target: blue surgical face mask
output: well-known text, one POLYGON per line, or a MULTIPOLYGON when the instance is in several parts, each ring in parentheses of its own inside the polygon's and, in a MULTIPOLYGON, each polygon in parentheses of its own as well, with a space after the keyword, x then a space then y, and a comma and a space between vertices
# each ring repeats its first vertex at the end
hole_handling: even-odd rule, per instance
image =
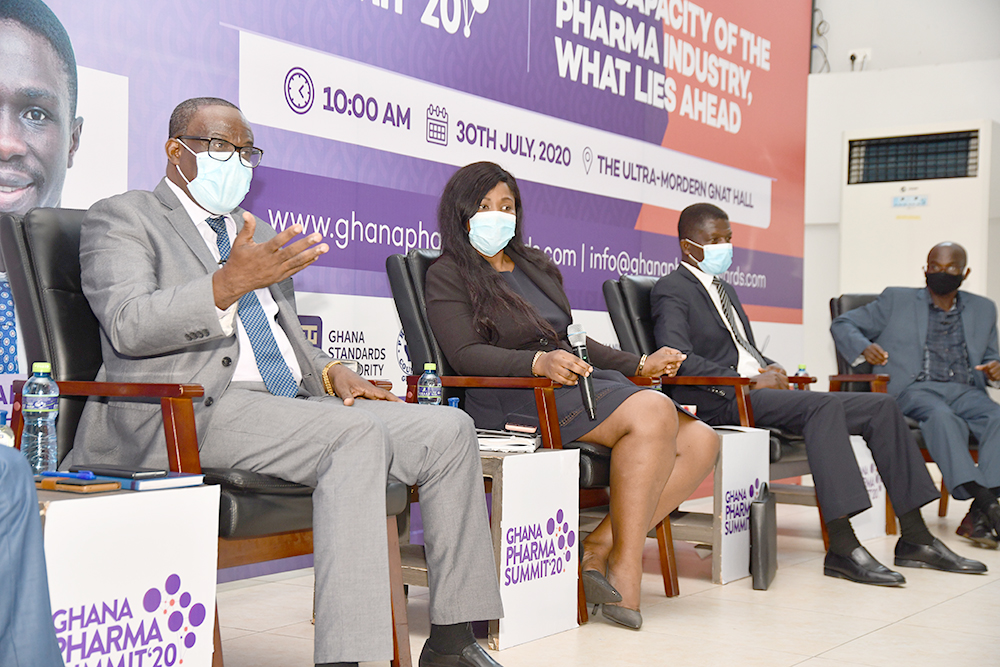
POLYGON ((723 274, 730 268, 733 256, 733 247, 731 243, 700 245, 688 239, 689 243, 703 249, 704 259, 698 263, 698 267, 703 271, 708 274, 716 276, 723 274))
POLYGON ((229 160, 223 161, 212 158, 207 151, 196 153, 185 144, 180 142, 184 147, 195 155, 198 175, 189 182, 178 166, 177 170, 187 184, 189 192, 199 206, 212 213, 218 215, 229 213, 239 205, 249 191, 253 170, 242 163, 237 153, 233 153, 229 160))
POLYGON ((513 237, 516 226, 516 215, 500 211, 481 211, 473 216, 470 220, 469 240, 472 246, 482 254, 491 258, 504 249, 513 237))

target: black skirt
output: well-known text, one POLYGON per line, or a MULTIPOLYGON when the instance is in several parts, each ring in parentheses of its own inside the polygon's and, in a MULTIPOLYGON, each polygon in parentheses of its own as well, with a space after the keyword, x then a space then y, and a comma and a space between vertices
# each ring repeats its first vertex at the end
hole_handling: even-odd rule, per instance
MULTIPOLYGON (((593 382, 596 401, 596 419, 591 421, 585 411, 580 386, 566 386, 555 389, 556 404, 562 442, 567 443, 576 440, 590 432, 605 420, 627 399, 636 392, 652 390, 634 384, 618 371, 595 369, 591 376, 593 382)), ((466 393, 465 409, 473 418, 478 428, 501 430, 509 423, 539 427, 539 421, 533 389, 469 389, 466 393)), ((675 402, 679 412, 683 409, 675 402)))

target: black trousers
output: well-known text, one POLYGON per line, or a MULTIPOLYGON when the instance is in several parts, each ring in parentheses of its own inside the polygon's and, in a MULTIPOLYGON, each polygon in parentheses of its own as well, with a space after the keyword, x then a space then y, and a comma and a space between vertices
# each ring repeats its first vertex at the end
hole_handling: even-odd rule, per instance
MULTIPOLYGON (((922 457, 895 399, 887 394, 756 389, 749 393, 756 426, 773 426, 804 436, 809 464, 814 480, 818 501, 826 520, 852 516, 870 507, 870 501, 849 440, 850 434, 863 436, 871 452, 896 513, 900 515, 929 503, 939 497, 922 457)), ((734 399, 728 412, 719 419, 719 424, 738 423, 738 410, 734 399)))

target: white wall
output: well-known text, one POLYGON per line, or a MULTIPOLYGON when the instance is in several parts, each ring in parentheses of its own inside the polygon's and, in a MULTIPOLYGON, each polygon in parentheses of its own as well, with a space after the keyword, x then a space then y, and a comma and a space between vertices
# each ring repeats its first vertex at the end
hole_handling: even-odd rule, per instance
MULTIPOLYGON (((1000 3, 993 0, 958 0, 948 3, 926 0, 817 0, 816 6, 831 25, 827 37, 833 73, 813 74, 809 77, 805 184, 804 319, 805 355, 810 373, 823 379, 818 388, 825 388, 825 376, 837 372, 829 330, 828 299, 840 293, 839 252, 850 252, 850 247, 841 248, 839 235, 841 186, 846 168, 842 163, 842 133, 848 130, 888 128, 939 122, 990 119, 1000 121, 1000 39, 1000 3), (846 50, 858 47, 872 47, 873 59, 862 72, 850 72, 846 50), (839 63, 833 61, 834 49, 844 52, 839 63)), ((915 284, 919 279, 919 262, 914 275, 899 284, 915 284)), ((940 239, 926 239, 928 249, 940 239)), ((1000 192, 993 201, 1000 202, 1000 192)))
MULTIPOLYGON (((995 0, 833 0, 816 0, 813 20, 814 28, 813 43, 823 48, 829 59, 829 72, 851 72, 850 49, 871 48, 872 56, 863 66, 864 71, 882 70, 993 59, 1000 58, 1000 42, 997 38, 997 29, 1000 24, 1000 3, 995 0), (825 39, 816 36, 815 30, 821 19, 827 21, 825 39)), ((813 49, 812 72, 818 72, 824 60, 818 49, 813 49)), ((861 62, 855 62, 855 71, 861 70, 861 62)))

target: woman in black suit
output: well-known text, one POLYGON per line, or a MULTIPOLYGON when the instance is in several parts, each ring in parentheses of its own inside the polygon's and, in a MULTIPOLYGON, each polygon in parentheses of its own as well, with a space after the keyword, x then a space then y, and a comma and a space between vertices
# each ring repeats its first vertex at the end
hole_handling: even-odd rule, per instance
MULTIPOLYGON (((566 329, 573 319, 558 269, 543 252, 525 245, 522 239, 522 205, 516 179, 496 164, 481 161, 458 170, 444 189, 438 211, 443 254, 427 271, 425 294, 430 325, 449 363, 459 374, 491 376, 544 376, 565 386, 556 390, 556 401, 563 441, 581 440, 612 448, 610 514, 583 543, 584 586, 590 604, 603 604, 605 617, 637 630, 641 625, 639 606, 643 548, 647 532, 687 498, 712 469, 720 446, 717 435, 707 426, 679 409, 662 393, 637 387, 625 377, 633 375, 652 377, 675 373, 685 356, 668 347, 642 358, 587 340, 592 367, 575 356, 566 342, 566 329), (597 399, 597 421, 590 421, 584 414, 580 391, 575 387, 578 375, 591 375, 597 399)), ((525 389, 468 389, 465 406, 480 428, 502 428, 508 422, 538 425, 533 392, 525 389)))

